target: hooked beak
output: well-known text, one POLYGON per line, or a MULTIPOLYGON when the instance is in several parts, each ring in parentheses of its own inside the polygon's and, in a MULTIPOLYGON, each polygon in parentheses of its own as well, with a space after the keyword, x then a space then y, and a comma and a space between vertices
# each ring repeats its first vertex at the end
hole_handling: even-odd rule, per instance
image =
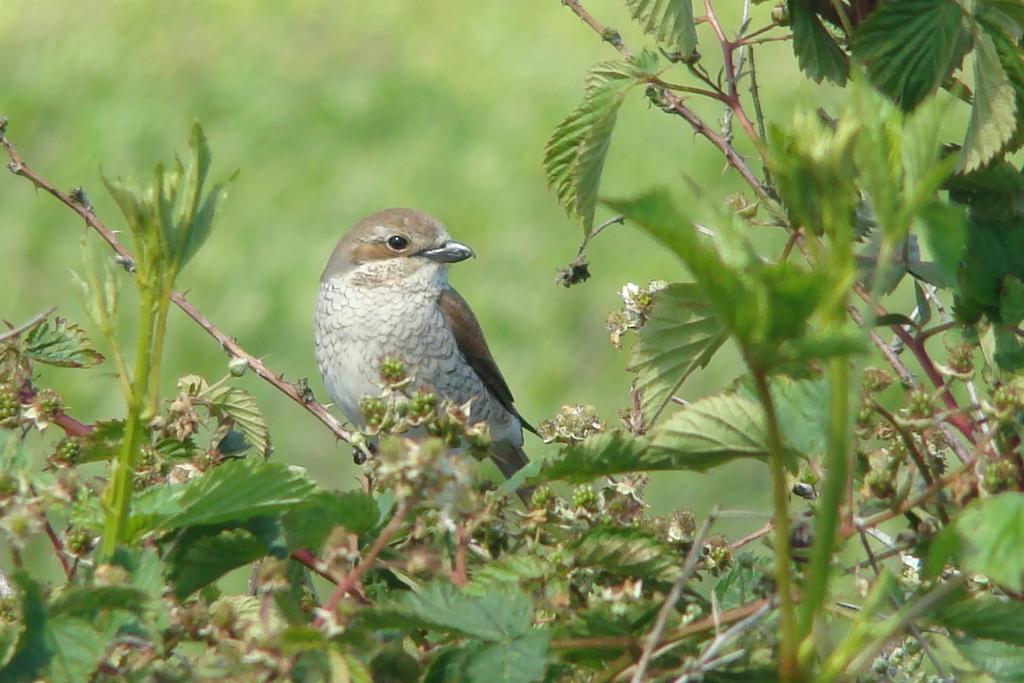
POLYGON ((422 251, 418 255, 440 263, 453 263, 463 261, 475 255, 471 248, 463 244, 453 240, 449 240, 439 247, 422 251))

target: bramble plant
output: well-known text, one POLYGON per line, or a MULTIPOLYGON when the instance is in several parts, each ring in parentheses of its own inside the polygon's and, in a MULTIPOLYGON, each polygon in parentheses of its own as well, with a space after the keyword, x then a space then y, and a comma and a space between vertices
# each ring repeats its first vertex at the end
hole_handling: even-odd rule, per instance
POLYGON ((560 279, 567 287, 587 279, 587 246, 613 224, 634 225, 679 258, 689 275, 678 282, 626 283, 608 325, 613 345, 628 344, 633 389, 617 422, 570 403, 538 429, 560 452, 497 486, 476 479, 474 454, 485 454, 490 435, 461 407, 411 389, 412 371, 396 359, 381 359, 381 393, 360 402, 368 430, 351 432, 338 425, 305 385, 291 385, 226 335, 174 290, 176 278, 209 233, 231 180, 206 188, 211 155, 201 128, 193 129, 188 163, 158 168, 150 185, 105 179, 134 244, 131 252, 94 212, 84 191, 62 192, 27 165, 0 128, 9 168, 75 211, 116 253, 100 260, 86 238, 77 285, 102 344, 51 311, 0 333, 0 529, 13 569, 0 575, 0 681, 336 680, 1024 681, 1024 463, 1020 452, 1024 410, 1024 177, 1011 156, 1024 145, 1024 1, 938 0, 744 2, 741 26, 723 27, 710 0, 696 17, 690 0, 625 0, 648 45, 638 52, 576 0, 561 2, 619 55, 590 70, 581 103, 555 128, 542 162, 558 201, 583 228, 581 249, 560 279), (632 197, 602 197, 598 191, 619 108, 627 97, 642 97, 712 144, 749 190, 730 198, 672 181, 632 197), (768 523, 742 538, 727 539, 714 528, 724 509, 699 519, 686 509, 653 517, 643 499, 649 472, 703 472, 738 457, 763 461, 774 504, 768 523), (365 462, 362 489, 333 491, 271 456, 268 428, 252 395, 231 382, 250 369, 320 419, 365 462), (788 121, 772 119, 759 102, 755 56, 760 44, 787 40, 805 77, 835 85, 839 104, 827 111, 809 102, 788 121), (172 303, 221 343, 232 359, 225 379, 183 376, 171 393, 157 383, 172 303), (86 425, 52 388, 37 386, 36 365, 89 369, 108 360, 126 400, 122 419, 86 425), (709 397, 686 399, 685 382, 727 344, 740 352, 734 380, 709 397), (130 356, 114 325, 124 281, 136 289, 139 324, 130 356), (21 550, 38 538, 50 544, 65 580, 48 583, 27 565, 21 550), (690 107, 696 97, 719 103, 726 113, 714 126, 690 107), (230 592, 221 577, 252 564, 250 591, 230 592), (970 113, 956 140, 944 138, 952 113, 970 113), (754 163, 734 146, 734 124, 758 157, 754 163), (425 428, 429 439, 405 438, 411 428, 425 428))

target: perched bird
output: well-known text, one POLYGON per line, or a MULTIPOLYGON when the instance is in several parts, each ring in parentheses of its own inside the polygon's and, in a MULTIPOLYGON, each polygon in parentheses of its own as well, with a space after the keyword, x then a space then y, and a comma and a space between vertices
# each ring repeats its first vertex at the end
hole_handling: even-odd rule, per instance
POLYGON ((339 408, 353 424, 365 424, 358 405, 362 397, 381 394, 380 362, 384 357, 401 360, 418 389, 433 391, 438 397, 462 404, 472 399, 470 423, 487 422, 492 440, 490 456, 507 478, 529 462, 523 450, 523 428, 535 431, 514 408, 512 394, 489 350, 478 322, 465 300, 447 282, 447 266, 475 255, 469 247, 451 239, 442 223, 421 211, 394 207, 374 214, 359 222, 342 237, 328 261, 321 278, 315 317, 315 349, 318 366, 327 390, 339 408))

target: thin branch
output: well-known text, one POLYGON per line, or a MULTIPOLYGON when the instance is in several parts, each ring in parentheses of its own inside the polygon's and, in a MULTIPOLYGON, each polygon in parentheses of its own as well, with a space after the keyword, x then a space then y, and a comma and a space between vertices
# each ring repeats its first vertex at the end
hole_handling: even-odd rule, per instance
MULTIPOLYGON (((869 339, 904 384, 914 389, 920 389, 920 384, 890 345, 883 340, 874 330, 868 330, 869 339)), ((944 422, 938 425, 961 463, 971 460, 973 456, 968 452, 951 426, 944 422)), ((858 325, 863 327, 863 316, 854 306, 849 305, 847 311, 853 321, 858 325)))
MULTIPOLYGON (((332 594, 324 604, 322 610, 327 613, 333 613, 344 596, 354 591, 360 585, 362 577, 371 568, 382 551, 399 531, 412 507, 411 501, 407 500, 402 503, 392 518, 357 565, 338 581, 332 594)), ((318 617, 316 623, 322 626, 324 622, 323 617, 318 617)))
POLYGON ((764 526, 733 542, 729 546, 731 551, 735 552, 746 545, 752 542, 770 534, 774 528, 774 523, 770 521, 764 525, 764 526))
POLYGON ((703 523, 686 557, 680 574, 673 583, 669 593, 657 616, 655 623, 647 638, 640 658, 637 663, 635 671, 631 679, 631 683, 641 683, 645 674, 653 653, 666 627, 668 619, 681 595, 683 589, 694 573, 708 532, 716 517, 717 510, 712 510, 703 523))
MULTIPOLYGON (((890 326, 893 331, 913 354, 936 389, 942 389, 941 398, 944 404, 952 411, 959 411, 959 406, 955 398, 945 385, 945 381, 928 354, 922 342, 914 337, 899 324, 890 326)), ((971 444, 976 443, 973 422, 960 412, 955 412, 949 416, 949 422, 960 431, 971 444)), ((886 315, 888 311, 878 303, 873 303, 870 296, 861 285, 855 285, 853 289, 857 296, 874 307, 874 314, 880 316, 886 315)))
MULTIPOLYGON (((713 629, 718 625, 730 624, 743 619, 760 610, 763 606, 772 602, 772 598, 764 598, 721 613, 717 617, 711 616, 695 621, 668 634, 664 639, 664 643, 675 642, 713 629)), ((552 641, 551 648, 555 650, 582 649, 631 648, 637 645, 637 639, 633 636, 597 636, 556 640, 552 641)))
MULTIPOLYGON (((173 302, 211 336, 215 338, 232 357, 245 360, 250 368, 259 376, 316 417, 339 439, 351 444, 351 436, 329 412, 325 406, 315 401, 308 391, 302 391, 265 366, 261 360, 248 352, 213 324, 180 293, 174 293, 171 298, 173 302)), ((118 239, 114 231, 105 225, 88 205, 80 201, 80 195, 63 192, 31 169, 0 129, 0 142, 10 159, 8 167, 14 174, 26 178, 37 188, 45 191, 79 215, 87 225, 97 232, 117 254, 118 261, 130 272, 134 272, 135 258, 118 239)))
MULTIPOLYGON (((728 141, 712 129, 667 88, 658 88, 660 97, 665 103, 664 111, 678 115, 688 122, 697 134, 704 136, 724 154, 729 165, 733 167, 760 197, 768 201, 772 201, 772 197, 744 160, 728 141)), ((618 36, 616 32, 611 32, 583 8, 578 0, 561 0, 563 5, 569 8, 603 39, 608 40, 611 35, 618 36)), ((620 38, 609 40, 623 56, 628 57, 632 54, 620 38)))
POLYGON ((47 319, 50 315, 56 311, 56 305, 51 307, 35 316, 25 323, 17 327, 12 328, 0 335, 0 343, 19 336, 37 326, 47 319))

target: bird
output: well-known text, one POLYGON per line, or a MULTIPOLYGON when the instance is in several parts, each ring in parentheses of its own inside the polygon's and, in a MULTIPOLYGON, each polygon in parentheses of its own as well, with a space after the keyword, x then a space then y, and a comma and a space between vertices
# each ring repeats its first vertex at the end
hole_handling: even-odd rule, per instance
POLYGON ((366 427, 359 406, 361 397, 381 395, 380 360, 387 358, 400 360, 418 390, 431 391, 441 400, 448 399, 460 406, 470 401, 470 423, 486 422, 492 437, 488 455, 507 479, 529 462, 523 447, 523 429, 537 433, 515 408, 513 396, 489 349, 480 325, 465 299, 448 283, 448 265, 476 256, 471 248, 451 238, 444 224, 426 213, 412 208, 388 208, 361 219, 341 237, 322 272, 315 310, 315 356, 325 387, 338 408, 352 424, 366 427))

